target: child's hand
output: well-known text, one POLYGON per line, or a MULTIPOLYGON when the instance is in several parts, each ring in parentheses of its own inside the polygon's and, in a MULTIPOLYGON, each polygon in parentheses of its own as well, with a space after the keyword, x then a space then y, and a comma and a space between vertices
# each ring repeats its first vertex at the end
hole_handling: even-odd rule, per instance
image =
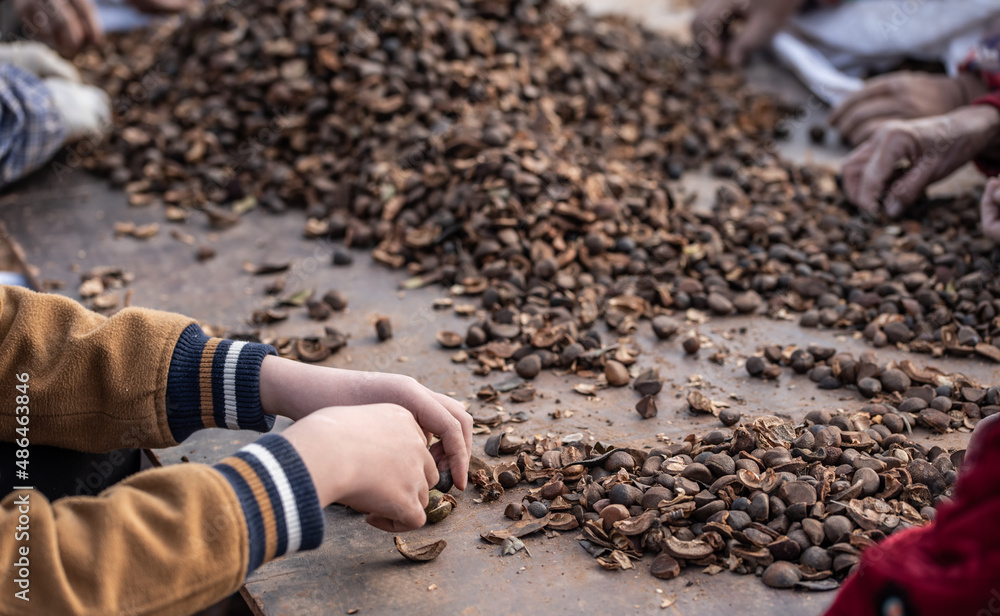
POLYGON ((411 378, 403 375, 345 370, 304 364, 268 355, 262 363, 260 377, 260 398, 264 411, 298 420, 319 409, 334 406, 353 406, 385 403, 398 405, 408 410, 424 432, 439 436, 441 441, 431 447, 431 453, 441 469, 450 469, 456 486, 461 490, 465 490, 472 443, 472 417, 466 412, 463 404, 447 396, 432 391, 411 378))
POLYGON ((322 506, 337 502, 367 514, 367 523, 388 532, 403 532, 421 527, 426 521, 424 510, 428 502, 428 491, 439 480, 436 465, 429 452, 423 432, 407 409, 391 404, 366 405, 319 409, 284 430, 283 435, 297 451, 309 471, 322 506))

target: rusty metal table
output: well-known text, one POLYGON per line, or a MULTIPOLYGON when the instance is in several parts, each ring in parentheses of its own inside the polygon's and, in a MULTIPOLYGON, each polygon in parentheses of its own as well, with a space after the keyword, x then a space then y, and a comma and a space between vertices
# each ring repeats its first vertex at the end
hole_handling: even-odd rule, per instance
MULTIPOLYGON (((160 211, 129 208, 123 195, 106 187, 101 181, 80 172, 55 187, 39 178, 0 197, 0 215, 45 278, 65 281, 67 295, 75 297, 78 276, 70 266, 119 265, 134 273, 132 304, 185 313, 212 325, 239 328, 260 299, 269 277, 251 277, 242 271, 243 261, 294 260, 288 284, 347 293, 350 309, 327 320, 352 336, 348 347, 325 362, 338 367, 406 372, 434 388, 472 402, 473 413, 486 414, 472 394, 484 383, 497 383, 510 375, 473 376, 467 366, 453 364, 433 340, 440 329, 464 330, 469 322, 450 311, 432 311, 432 300, 447 294, 444 288, 432 287, 402 293, 396 289, 403 276, 372 263, 367 253, 357 253, 354 266, 336 269, 329 263, 330 246, 301 238, 302 217, 294 213, 277 218, 254 210, 234 229, 216 234, 197 218, 181 229, 216 247, 219 256, 202 264, 195 259, 195 248, 172 238, 160 211), (113 237, 114 221, 161 222, 165 228, 149 241, 113 237), (380 345, 374 337, 373 314, 384 314, 392 318, 396 337, 380 345)), ((479 530, 504 526, 504 503, 520 498, 518 491, 489 506, 472 503, 472 491, 459 497, 460 507, 444 523, 412 533, 415 539, 448 538, 449 548, 433 563, 416 565, 403 561, 394 550, 391 536, 366 526, 361 518, 338 507, 327 508, 327 537, 320 549, 272 562, 251 575, 242 592, 258 615, 337 614, 356 608, 362 613, 504 615, 508 614, 659 613, 662 596, 677 595, 671 614, 727 614, 737 608, 761 614, 816 614, 829 602, 833 595, 769 590, 752 576, 708 575, 690 567, 677 579, 662 582, 647 574, 648 558, 633 571, 605 572, 576 543, 573 532, 550 538, 540 534, 526 540, 532 555, 499 556, 497 547, 479 540, 479 530)), ((684 357, 677 341, 657 342, 645 323, 636 336, 643 348, 640 365, 658 367, 666 380, 659 417, 645 422, 631 409, 637 398, 630 389, 604 390, 593 400, 572 392, 572 380, 547 373, 536 379, 537 399, 508 410, 525 410, 529 421, 517 426, 519 434, 563 434, 582 432, 585 437, 639 446, 655 444, 658 433, 676 438, 718 427, 715 418, 691 416, 685 409, 685 384, 692 375, 702 375, 710 397, 740 396, 731 402, 746 415, 777 414, 799 419, 812 408, 836 408, 857 401, 855 392, 819 390, 804 377, 783 377, 777 384, 748 379, 737 358, 767 343, 820 343, 860 353, 865 344, 844 333, 800 329, 794 323, 758 318, 714 319, 699 329, 732 354, 722 366, 708 361, 705 350, 695 359, 684 357), (556 409, 573 413, 558 420, 549 417, 556 409)), ((177 464, 184 455, 193 462, 213 463, 257 435, 207 429, 174 448, 155 452, 162 464, 177 464)), ((939 367, 960 370, 985 383, 997 381, 995 368, 977 361, 933 361, 939 367)), ((322 328, 299 311, 277 327, 280 333, 307 334, 322 328)), ((928 442, 960 446, 968 435, 926 436, 928 442)), ((899 351, 885 350, 883 359, 907 357, 899 351)), ((474 447, 480 454, 485 437, 477 436, 474 447)))
MULTIPOLYGON (((402 372, 472 404, 472 413, 487 414, 473 394, 485 383, 499 383, 510 375, 473 376, 467 366, 453 364, 434 341, 439 329, 465 330, 469 322, 448 311, 432 311, 432 301, 448 291, 437 286, 402 293, 396 288, 405 275, 373 264, 368 253, 357 253, 354 266, 334 269, 329 262, 332 246, 302 238, 303 216, 294 212, 277 218, 254 210, 235 228, 215 233, 199 215, 178 229, 217 249, 218 256, 201 264, 193 247, 174 239, 160 209, 129 208, 123 194, 79 171, 58 182, 43 174, 0 194, 0 217, 23 246, 42 278, 66 282, 65 294, 77 298, 78 271, 101 265, 123 266, 134 275, 132 304, 185 313, 208 324, 246 330, 245 319, 260 302, 270 277, 251 277, 241 270, 243 262, 293 261, 288 288, 341 289, 349 298, 350 308, 326 322, 351 335, 349 346, 324 363, 337 367, 402 372), (115 221, 160 222, 161 232, 148 241, 113 237, 115 221), (396 337, 377 344, 372 323, 374 314, 390 316, 396 337)), ((709 575, 689 567, 676 580, 660 581, 648 574, 649 558, 630 571, 605 572, 576 544, 574 531, 550 538, 538 533, 525 541, 532 553, 500 557, 498 547, 479 540, 480 530, 505 526, 503 507, 524 491, 515 491, 493 505, 474 504, 474 490, 459 496, 460 506, 444 523, 412 533, 412 540, 447 538, 450 547, 435 561, 425 564, 406 563, 395 551, 391 535, 369 528, 361 517, 335 505, 326 510, 326 539, 319 549, 274 561, 252 574, 241 592, 255 613, 266 616, 343 613, 496 616, 519 614, 733 614, 818 614, 832 601, 832 594, 769 590, 754 576, 709 575), (677 596, 670 609, 661 609, 662 599, 677 596)), ((858 353, 869 347, 844 332, 802 330, 794 323, 744 317, 712 320, 698 329, 731 354, 722 366, 709 361, 705 350, 695 359, 684 357, 678 341, 656 342, 645 322, 636 336, 643 348, 639 365, 657 367, 666 380, 658 418, 643 421, 632 408, 637 398, 631 389, 604 390, 593 399, 572 392, 575 381, 546 372, 534 382, 539 395, 533 402, 507 407, 525 411, 529 420, 516 426, 520 435, 584 433, 585 437, 634 446, 655 445, 658 434, 676 439, 720 426, 715 418, 691 416, 684 401, 688 379, 700 374, 706 394, 719 399, 735 394, 729 401, 746 415, 779 414, 799 421, 809 410, 857 404, 857 394, 849 391, 822 391, 803 377, 783 377, 778 383, 748 379, 739 359, 766 344, 823 344, 858 353), (564 412, 560 420, 550 417, 556 409, 564 412)), ((255 434, 206 429, 176 447, 155 452, 160 463, 215 462, 255 438, 255 434)), ((966 373, 985 384, 999 381, 996 367, 971 360, 933 360, 934 366, 966 373)), ((795 124, 793 140, 784 148, 795 158, 835 159, 841 152, 812 152, 805 141, 809 117, 795 124)), ((280 334, 317 334, 322 328, 299 311, 275 328, 280 334)), ((714 181, 694 173, 685 179, 685 188, 700 192, 694 207, 711 205, 714 181)), ((924 442, 963 447, 969 435, 924 436, 924 442)), ((923 366, 930 358, 883 349, 882 360, 907 358, 923 366)), ((473 450, 481 455, 485 436, 476 436, 473 450)), ((775 76, 764 69, 762 82, 775 76)))

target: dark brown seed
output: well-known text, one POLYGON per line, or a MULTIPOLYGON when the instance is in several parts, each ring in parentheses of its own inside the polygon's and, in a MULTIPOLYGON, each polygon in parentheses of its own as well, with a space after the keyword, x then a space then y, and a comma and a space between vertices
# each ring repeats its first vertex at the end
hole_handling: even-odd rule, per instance
POLYGON ((539 501, 534 501, 527 506, 528 512, 536 518, 542 518, 548 513, 549 509, 545 504, 539 501))
POLYGON ((908 398, 898 405, 897 409, 899 412, 912 413, 917 413, 928 407, 928 402, 920 398, 912 397, 914 398, 908 398))
POLYGON ((776 561, 765 569, 761 580, 768 586, 774 588, 792 588, 802 578, 801 571, 793 564, 786 561, 776 561))
POLYGON ((912 339, 913 335, 912 331, 902 321, 894 321, 884 326, 883 330, 890 344, 904 343, 908 342, 912 339))
POLYGON ((946 486, 942 473, 932 464, 924 460, 917 459, 912 461, 906 468, 915 483, 923 484, 930 488, 932 492, 941 492, 946 486))
POLYGON ((328 305, 334 311, 342 311, 348 306, 348 300, 344 294, 335 290, 331 290, 323 295, 322 301, 328 305))
POLYGON ((735 308, 732 301, 723 295, 722 294, 713 292, 708 295, 707 303, 710 310, 717 315, 728 315, 734 312, 735 308))
POLYGON ((719 414, 719 418, 722 424, 728 427, 732 426, 739 422, 741 418, 741 412, 733 408, 723 408, 719 414))
POLYGON ((903 371, 896 369, 890 369, 883 372, 879 378, 884 390, 891 393, 904 391, 912 384, 909 378, 903 371))
POLYGON ((215 249, 209 246, 202 245, 198 249, 196 254, 197 260, 203 262, 209 260, 215 257, 216 253, 215 249))
POLYGON ((388 317, 382 316, 377 319, 375 323, 375 327, 378 340, 383 342, 393 337, 393 335, 391 323, 388 317))
POLYGON ((874 378, 863 378, 858 381, 857 386, 860 393, 867 398, 873 397, 881 393, 882 385, 880 381, 874 378))
POLYGON ((712 473, 716 477, 721 477, 735 474, 736 469, 734 460, 728 455, 724 453, 711 454, 705 462, 705 465, 712 473))
POLYGON ((800 558, 801 563, 818 571, 825 571, 829 570, 832 564, 832 560, 827 550, 817 546, 811 546, 804 550, 800 558))
POLYGON ((636 392, 643 396, 654 396, 660 392, 662 388, 662 382, 657 371, 653 369, 648 369, 640 374, 635 380, 633 386, 636 392))
POLYGON ((454 485, 451 472, 450 470, 439 470, 439 482, 431 489, 444 493, 448 493, 454 485))
POLYGON ((619 483, 612 486, 608 493, 608 497, 612 504, 622 505, 629 507, 639 502, 642 497, 642 491, 629 484, 619 483))
POLYGON ((798 374, 804 374, 813 368, 815 364, 814 358, 808 352, 802 351, 798 351, 792 356, 791 367, 798 374))
POLYGON ((756 377, 762 375, 766 367, 766 362, 762 357, 756 356, 752 356, 747 358, 745 366, 749 375, 756 377))
POLYGON ((740 313, 748 314, 757 312, 763 303, 761 296, 756 291, 750 290, 736 295, 733 299, 733 304, 740 313))
POLYGON ((700 343, 697 336, 690 336, 685 338, 682 344, 685 352, 690 355, 697 353, 700 348, 700 343))
POLYGON ((310 318, 314 320, 321 321, 327 319, 332 314, 332 310, 326 302, 318 300, 310 299, 306 303, 307 310, 310 318))
POLYGON ((347 266, 353 264, 353 258, 350 252, 338 249, 333 252, 332 259, 332 264, 336 266, 347 266))
POLYGON ((808 310, 801 315, 799 322, 800 326, 806 328, 813 328, 818 326, 820 321, 820 313, 816 310, 808 310))
POLYGON ((861 482, 862 496, 872 496, 879 491, 880 483, 880 478, 878 474, 875 470, 868 468, 860 468, 854 473, 853 482, 861 482))
POLYGON ((521 377, 527 379, 533 379, 540 373, 541 367, 541 360, 539 356, 534 354, 530 354, 520 359, 516 364, 515 369, 517 374, 521 377))
POLYGON ((487 342, 487 337, 485 331, 477 325, 473 325, 469 327, 466 336, 466 345, 471 348, 481 346, 487 342))
POLYGON ((605 462, 604 467, 608 472, 616 472, 621 469, 632 471, 635 467, 635 459, 628 453, 621 450, 610 455, 605 462))
MULTIPOLYGON (((762 375, 763 379, 771 380, 779 378, 781 374, 781 367, 777 364, 768 364, 764 369, 762 375)), ((836 385, 839 386, 839 380, 836 385)))
POLYGON ((895 434, 902 432, 905 428, 904 420, 898 415, 894 413, 890 413, 882 416, 882 425, 889 429, 889 431, 895 434))
POLYGON ((944 396, 937 396, 930 401, 929 405, 932 409, 943 412, 949 412, 952 407, 952 402, 950 397, 944 396))
POLYGON ((541 278, 546 279, 552 278, 558 270, 558 266, 555 260, 551 258, 546 258, 537 262, 534 269, 534 273, 541 278))
POLYGON ((778 491, 778 496, 788 504, 803 503, 809 508, 817 502, 817 496, 816 489, 811 485, 803 481, 784 482, 778 491))
POLYGON ((674 319, 665 315, 658 315, 652 319, 652 326, 655 336, 659 339, 663 340, 668 339, 674 336, 680 328, 680 324, 674 319))
POLYGON ((823 524, 824 532, 827 540, 831 543, 838 543, 846 540, 853 527, 852 523, 847 517, 840 515, 833 515, 826 518, 823 524))

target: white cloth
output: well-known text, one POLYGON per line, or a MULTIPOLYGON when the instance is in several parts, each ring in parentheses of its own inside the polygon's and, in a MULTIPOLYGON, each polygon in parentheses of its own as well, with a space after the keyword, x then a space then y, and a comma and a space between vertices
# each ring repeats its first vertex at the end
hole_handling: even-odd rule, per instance
POLYGON ((993 0, 858 0, 833 7, 808 12, 793 17, 785 30, 772 40, 772 51, 816 94, 834 106, 864 84, 858 76, 870 70, 889 70, 907 58, 943 63, 950 75, 956 74, 962 61, 985 33, 1000 24, 1000 3, 993 0))
POLYGON ((129 31, 146 25, 152 22, 156 17, 141 12, 122 0, 92 0, 97 10, 99 20, 105 32, 129 31))

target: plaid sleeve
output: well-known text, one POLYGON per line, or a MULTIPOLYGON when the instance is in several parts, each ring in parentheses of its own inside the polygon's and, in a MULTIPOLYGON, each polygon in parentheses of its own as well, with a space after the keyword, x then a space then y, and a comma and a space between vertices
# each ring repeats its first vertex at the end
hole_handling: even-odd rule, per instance
POLYGON ((15 65, 0 65, 0 187, 10 183, 45 164, 65 141, 65 129, 62 119, 54 105, 49 90, 38 77, 15 65))
POLYGON ((182 332, 174 348, 168 375, 166 398, 167 420, 174 440, 179 443, 198 430, 213 427, 267 431, 273 426, 275 417, 264 412, 260 402, 259 385, 260 368, 265 355, 277 353, 271 345, 208 337, 197 324, 192 324, 182 332))

